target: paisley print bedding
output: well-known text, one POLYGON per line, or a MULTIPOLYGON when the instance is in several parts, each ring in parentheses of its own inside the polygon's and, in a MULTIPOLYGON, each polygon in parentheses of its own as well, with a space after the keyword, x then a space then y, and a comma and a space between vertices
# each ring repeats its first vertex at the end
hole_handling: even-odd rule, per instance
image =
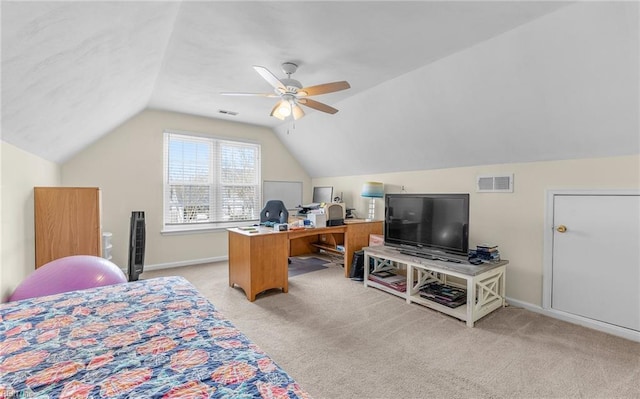
POLYGON ((224 397, 247 398, 309 398, 308 394, 266 354, 230 323, 186 280, 180 277, 164 277, 0 304, 0 398, 220 398, 224 397))

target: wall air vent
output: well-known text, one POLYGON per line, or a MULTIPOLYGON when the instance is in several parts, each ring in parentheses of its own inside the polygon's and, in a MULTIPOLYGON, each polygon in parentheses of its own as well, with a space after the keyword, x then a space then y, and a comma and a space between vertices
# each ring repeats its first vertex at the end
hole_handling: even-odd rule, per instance
POLYGON ((513 192, 513 182, 514 174, 507 174, 505 175, 487 175, 477 176, 476 192, 487 192, 502 193, 513 192))
POLYGON ((225 110, 219 109, 218 112, 222 114, 228 115, 235 116, 239 113, 238 112, 225 110))

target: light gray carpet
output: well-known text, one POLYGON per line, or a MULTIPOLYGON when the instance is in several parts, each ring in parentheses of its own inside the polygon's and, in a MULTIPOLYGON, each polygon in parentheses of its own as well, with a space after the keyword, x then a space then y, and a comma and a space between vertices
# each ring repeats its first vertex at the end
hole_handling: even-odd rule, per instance
POLYGON ((249 302, 240 288, 229 288, 227 263, 217 263, 146 272, 140 278, 181 274, 190 281, 229 319, 264 350, 315 398, 640 398, 640 344, 513 307, 503 308, 478 321, 473 329, 462 322, 415 304, 408 305, 404 300, 345 278, 343 269, 337 265, 290 279, 287 295, 275 290, 259 295, 254 303, 249 302))
POLYGON ((297 257, 290 257, 290 262, 288 265, 288 274, 289 278, 303 274, 327 268, 326 264, 329 263, 327 260, 314 257, 297 257))

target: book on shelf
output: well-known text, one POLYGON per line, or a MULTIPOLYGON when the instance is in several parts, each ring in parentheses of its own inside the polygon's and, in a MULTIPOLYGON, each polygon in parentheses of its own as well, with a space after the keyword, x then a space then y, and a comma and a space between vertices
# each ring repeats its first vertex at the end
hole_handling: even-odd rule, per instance
POLYGON ((454 300, 466 296, 466 290, 440 284, 435 284, 433 283, 421 288, 421 292, 446 299, 454 300))
POLYGON ((467 293, 465 289, 450 286, 438 283, 431 283, 422 287, 419 292, 419 295, 424 298, 452 308, 460 306, 466 303, 466 299, 467 293))
POLYGON ((426 299, 437 303, 451 308, 456 308, 466 303, 466 297, 453 301, 451 301, 443 300, 439 298, 426 296, 421 293, 420 296, 426 299))
POLYGON ((375 276, 371 277, 370 275, 370 280, 372 280, 383 284, 392 285, 402 285, 402 284, 406 285, 406 277, 401 275, 396 275, 396 276, 385 278, 376 278, 375 276))
POLYGON ((397 274, 390 271, 383 270, 383 271, 372 272, 370 275, 370 276, 374 276, 378 278, 388 278, 394 276, 398 275, 397 274))
POLYGON ((444 300, 456 300, 460 298, 466 297, 466 292, 451 294, 443 292, 425 291, 423 291, 424 294, 433 297, 438 298, 444 300))
POLYGON ((477 251, 476 256, 484 261, 498 261, 500 260, 500 256, 499 252, 486 253, 482 252, 478 252, 477 251))
POLYGON ((481 244, 476 246, 476 252, 481 253, 495 253, 499 252, 498 250, 498 246, 496 245, 491 245, 481 244))
POLYGON ((476 246, 476 249, 470 249, 468 255, 469 259, 473 258, 477 258, 485 262, 496 262, 500 261, 500 253, 497 245, 481 244, 476 246))
POLYGON ((369 280, 380 284, 392 289, 403 292, 406 291, 406 276, 388 271, 382 271, 380 272, 376 272, 369 274, 369 280))
POLYGON ((490 250, 495 249, 497 250, 498 246, 497 245, 487 244, 479 244, 475 247, 478 249, 490 250))

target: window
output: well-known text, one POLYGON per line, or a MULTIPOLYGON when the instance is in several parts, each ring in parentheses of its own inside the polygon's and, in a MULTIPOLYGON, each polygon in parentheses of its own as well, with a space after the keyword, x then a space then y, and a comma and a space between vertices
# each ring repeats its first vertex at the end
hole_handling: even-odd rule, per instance
POLYGON ((164 132, 164 226, 168 229, 218 227, 225 227, 225 223, 237 224, 237 222, 259 220, 261 187, 260 168, 260 145, 252 143, 170 132, 164 132))

